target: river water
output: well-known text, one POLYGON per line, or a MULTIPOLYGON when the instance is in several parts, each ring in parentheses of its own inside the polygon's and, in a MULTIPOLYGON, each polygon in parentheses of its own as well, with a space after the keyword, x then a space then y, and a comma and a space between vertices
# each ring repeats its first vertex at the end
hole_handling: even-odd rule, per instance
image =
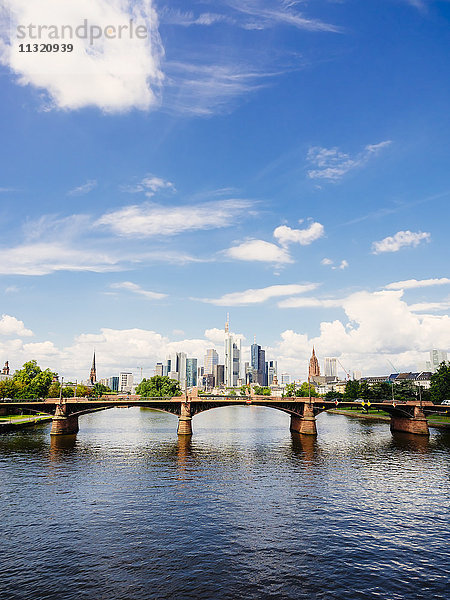
POLYGON ((289 432, 289 416, 272 409, 245 406, 216 409, 194 417, 192 440, 177 439, 175 416, 145 409, 116 409, 80 417, 80 434, 71 438, 50 440, 50 424, 0 436, 0 503, 2 518, 0 538, 0 600, 29 600, 260 599, 387 599, 449 599, 449 434, 432 428, 430 439, 390 433, 388 424, 328 414, 319 415, 317 440, 289 432))

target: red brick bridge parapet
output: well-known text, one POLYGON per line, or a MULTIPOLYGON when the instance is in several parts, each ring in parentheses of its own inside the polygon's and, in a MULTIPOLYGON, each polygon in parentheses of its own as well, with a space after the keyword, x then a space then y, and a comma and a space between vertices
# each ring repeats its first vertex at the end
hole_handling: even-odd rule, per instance
MULTIPOLYGON (((33 412, 47 413, 53 417, 51 435, 64 435, 77 433, 79 429, 78 416, 85 414, 116 407, 144 407, 164 411, 178 416, 178 435, 192 435, 192 418, 199 413, 219 407, 242 405, 265 406, 290 414, 290 429, 295 432, 307 435, 317 435, 316 416, 326 410, 359 406, 364 406, 363 402, 348 402, 326 401, 315 398, 304 398, 294 397, 284 398, 269 396, 240 396, 198 395, 194 392, 188 395, 162 398, 145 398, 138 396, 105 396, 96 400, 85 398, 53 399, 7 403, 1 403, 2 407, 21 408, 33 412)), ((442 412, 443 407, 429 402, 371 402, 371 407, 381 409, 391 415, 391 431, 400 431, 420 435, 429 435, 426 414, 442 412)))

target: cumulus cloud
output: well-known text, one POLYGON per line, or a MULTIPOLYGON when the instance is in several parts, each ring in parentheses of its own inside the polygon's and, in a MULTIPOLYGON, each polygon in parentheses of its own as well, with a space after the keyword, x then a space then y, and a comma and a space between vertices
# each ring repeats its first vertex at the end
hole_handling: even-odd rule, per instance
POLYGON ((342 151, 336 147, 331 148, 317 147, 313 147, 308 150, 307 159, 312 167, 308 172, 309 179, 322 179, 331 182, 337 182, 349 172, 363 166, 373 157, 380 153, 380 151, 388 146, 393 142, 387 140, 376 144, 369 144, 360 152, 354 155, 349 154, 342 151))
POLYGON ((334 261, 328 258, 324 258, 323 260, 322 258, 321 264, 325 266, 329 266, 334 270, 342 270, 346 269, 349 265, 348 261, 344 259, 338 264, 336 265, 335 266, 334 261))
POLYGON ((59 355, 60 351, 51 341, 42 342, 28 343, 23 345, 23 351, 30 356, 38 356, 42 360, 48 357, 54 357, 59 355))
POLYGON ((280 264, 292 263, 293 261, 286 249, 280 247, 275 244, 261 240, 248 240, 236 246, 231 247, 225 251, 225 255, 232 259, 248 261, 266 262, 280 264))
POLYGON ((105 225, 110 227, 114 233, 123 236, 149 237, 159 235, 168 236, 190 231, 220 228, 232 225, 237 218, 248 210, 252 205, 250 201, 239 199, 229 199, 220 201, 206 202, 202 204, 179 206, 167 206, 150 203, 128 206, 104 215, 98 220, 97 225, 105 225))
MULTIPOLYGON (((450 319, 449 315, 421 314, 417 309, 434 307, 407 306, 401 290, 384 290, 377 292, 357 292, 339 300, 307 298, 297 298, 299 309, 306 306, 341 307, 344 313, 338 319, 322 321, 313 335, 291 329, 283 331, 270 347, 265 346, 268 356, 277 360, 280 372, 287 371, 296 377, 306 378, 309 357, 314 344, 320 361, 326 356, 337 356, 349 371, 359 369, 366 375, 387 374, 391 369, 388 360, 393 361, 401 370, 413 370, 416 364, 424 361, 430 348, 450 348, 450 319)), ((116 375, 121 369, 134 370, 137 378, 140 370, 132 365, 142 365, 146 377, 153 375, 154 365, 176 351, 183 351, 201 361, 208 348, 215 348, 223 356, 224 328, 207 329, 201 336, 174 341, 156 331, 139 328, 125 329, 102 328, 97 332, 78 335, 70 345, 60 349, 48 340, 38 340, 30 345, 19 338, 31 335, 22 322, 10 316, 0 319, 0 331, 6 334, 0 339, 0 353, 8 358, 13 369, 33 357, 43 366, 48 366, 69 378, 88 378, 93 349, 95 346, 98 362, 98 373, 101 378, 116 375)), ((249 356, 249 349, 243 346, 243 357, 249 356)), ((238 333, 236 337, 244 341, 244 335, 238 333)))
POLYGON ((29 329, 25 328, 24 322, 12 316, 5 314, 3 314, 0 320, 0 335, 7 336, 17 335, 18 336, 32 336, 33 332, 29 329))
POLYGON ((140 181, 136 184, 127 186, 123 186, 122 190, 131 193, 136 193, 143 192, 148 197, 152 197, 158 192, 165 189, 168 190, 175 191, 175 187, 173 183, 169 181, 159 177, 152 175, 147 175, 140 181))
POLYGON ((414 279, 405 280, 391 283, 385 286, 385 289, 392 290, 410 289, 441 285, 450 284, 450 278, 445 277, 441 278, 436 278, 424 279, 420 280, 414 279))
POLYGON ((430 241, 431 237, 431 234, 427 232, 412 232, 408 230, 406 231, 398 231, 395 235, 387 237, 379 241, 372 242, 372 253, 377 254, 389 252, 396 252, 405 247, 416 247, 423 241, 430 241))
POLYGON ((50 0, 5 0, 4 5, 11 23, 11 38, 6 37, 9 27, 2 27, 3 35, 0 47, 0 62, 12 71, 20 85, 30 85, 47 93, 50 107, 73 110, 89 106, 95 106, 107 112, 118 112, 134 108, 146 110, 157 105, 160 86, 163 78, 160 68, 161 45, 157 29, 158 19, 151 0, 50 0), (56 39, 56 29, 42 29, 39 39, 33 38, 37 33, 37 28, 21 40, 16 37, 16 26, 41 25, 55 25, 61 33, 61 26, 66 26, 65 35, 69 36, 67 27, 76 28, 83 25, 85 18, 89 27, 95 26, 104 31, 108 28, 107 35, 103 35, 91 44, 89 39, 56 39), (73 52, 31 53, 18 53, 16 46, 20 43, 73 43, 73 52), (145 28, 148 33, 144 39, 143 28, 138 35, 135 30, 137 26, 145 28), (129 32, 130 21, 134 21, 134 36, 129 32), (117 33, 120 26, 129 26, 122 30, 120 40, 117 33))
POLYGON ((137 284, 127 281, 115 283, 110 286, 113 289, 123 289, 139 295, 141 295, 148 299, 154 300, 161 299, 167 297, 167 294, 151 291, 145 290, 137 284))
POLYGON ((204 302, 214 304, 220 306, 233 306, 255 304, 262 303, 273 298, 303 293, 311 291, 317 288, 319 284, 287 284, 285 285, 276 285, 255 289, 250 289, 240 292, 235 292, 226 294, 219 298, 215 299, 200 299, 204 302))
MULTIPOLYGON (((358 292, 335 302, 341 306, 345 313, 345 318, 321 322, 319 334, 312 337, 290 330, 283 332, 279 341, 271 350, 283 367, 292 372, 299 372, 299 363, 303 365, 303 377, 306 377, 308 360, 313 343, 319 357, 330 356, 339 356, 347 368, 362 370, 365 375, 387 373, 391 368, 388 362, 388 358, 401 368, 407 370, 414 369, 416 364, 424 361, 429 349, 433 347, 446 348, 450 347, 450 319, 448 315, 439 315, 417 314, 402 298, 403 291, 358 292)), ((311 300, 310 305, 324 306, 332 301, 311 300)), ((302 302, 310 299, 297 298, 298 308, 302 308, 302 302)))
POLYGON ((339 265, 331 267, 335 270, 337 269, 342 270, 346 269, 349 265, 348 261, 344 259, 343 259, 339 265))
POLYGON ((277 227, 274 231, 273 235, 281 245, 285 247, 291 243, 297 243, 301 245, 309 245, 324 235, 324 229, 323 225, 317 222, 312 222, 306 229, 293 229, 285 225, 277 227))

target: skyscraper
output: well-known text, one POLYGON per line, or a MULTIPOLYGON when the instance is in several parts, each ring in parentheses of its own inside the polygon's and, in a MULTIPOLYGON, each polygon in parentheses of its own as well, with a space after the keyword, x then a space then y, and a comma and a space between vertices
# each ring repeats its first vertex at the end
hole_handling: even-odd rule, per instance
POLYGON ((197 387, 197 358, 186 358, 186 387, 197 387))
POLYGON ((218 364, 219 358, 219 356, 215 349, 208 349, 206 354, 204 358, 204 364, 205 368, 204 373, 207 374, 213 374, 213 370, 214 366, 218 364))
POLYGON ((240 340, 235 341, 229 330, 229 319, 227 314, 227 321, 225 327, 225 338, 224 342, 225 358, 225 365, 224 382, 226 387, 232 387, 236 386, 239 378, 240 370, 240 351, 241 347, 240 340))
POLYGON ((337 375, 337 359, 335 358, 325 358, 325 376, 334 377, 338 376, 337 375))
POLYGON ((434 372, 436 371, 441 363, 447 361, 447 352, 443 350, 436 349, 432 349, 430 352, 431 371, 434 372))
POLYGON ((251 348, 251 361, 252 371, 254 371, 256 375, 256 381, 252 382, 263 386, 267 385, 267 374, 265 356, 265 352, 255 341, 251 348))
POLYGON ((269 386, 273 384, 274 378, 277 378, 277 361, 269 361, 268 364, 267 379, 267 383, 269 386))
POLYGON ((223 365, 217 364, 219 365, 215 365, 213 369, 214 383, 215 386, 218 387, 222 386, 224 383, 224 365, 223 365))

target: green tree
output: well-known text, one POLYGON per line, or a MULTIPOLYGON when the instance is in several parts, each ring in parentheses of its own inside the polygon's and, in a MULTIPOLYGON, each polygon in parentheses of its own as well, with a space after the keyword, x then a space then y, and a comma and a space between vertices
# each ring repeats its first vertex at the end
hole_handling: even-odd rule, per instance
POLYGON ((145 397, 165 397, 180 396, 182 392, 181 391, 179 382, 168 377, 156 375, 148 379, 143 379, 136 389, 136 393, 145 397))
MULTIPOLYGON (((92 396, 95 397, 100 398, 102 395, 111 391, 108 387, 103 384, 99 383, 96 383, 93 387, 91 393, 92 396)), ((73 395, 73 389, 72 391, 72 397, 73 395)))
POLYGON ((351 380, 347 382, 344 393, 343 397, 346 399, 352 400, 356 399, 360 397, 360 386, 359 381, 357 381, 351 380))
POLYGON ((377 401, 392 400, 392 384, 386 381, 372 385, 372 398, 377 401))
POLYGON ((394 399, 398 401, 411 401, 418 400, 419 397, 417 385, 416 387, 412 381, 402 381, 398 383, 394 383, 394 399))
POLYGON ((435 373, 432 374, 431 379, 430 392, 431 400, 436 404, 441 404, 445 400, 450 399, 450 362, 442 362, 439 366, 435 373))
POLYGON ((81 384, 77 384, 76 389, 76 396, 79 397, 89 397, 91 394, 91 389, 86 386, 81 384))
POLYGON ((12 379, 8 379, 0 382, 0 398, 8 398, 15 399, 21 397, 22 387, 20 384, 12 379))
POLYGON ((247 395, 247 392, 249 388, 247 385, 242 385, 240 388, 240 394, 244 396, 247 395))
POLYGON ((269 387, 255 386, 254 387, 254 391, 256 395, 263 395, 270 396, 271 394, 271 390, 269 387))
POLYGON ((361 381, 360 383, 359 381, 359 395, 358 397, 363 399, 366 400, 370 400, 374 398, 373 390, 371 386, 365 381, 361 381))
POLYGON ((285 397, 294 397, 295 395, 295 384, 293 383, 288 383, 290 384, 286 384, 284 394, 285 397))
POLYGON ((47 397, 54 375, 54 373, 48 369, 44 371, 38 366, 36 360, 25 362, 22 368, 14 373, 13 381, 20 385, 20 391, 17 397, 23 399, 34 399, 47 397))
POLYGON ((339 400, 343 398, 343 394, 340 392, 339 392, 330 391, 325 394, 325 399, 329 400, 333 400, 337 399, 339 400))
POLYGON ((307 382, 303 382, 300 387, 301 388, 297 388, 295 392, 295 396, 300 397, 309 397, 310 394, 311 396, 312 397, 317 397, 317 393, 315 388, 313 384, 307 382))

